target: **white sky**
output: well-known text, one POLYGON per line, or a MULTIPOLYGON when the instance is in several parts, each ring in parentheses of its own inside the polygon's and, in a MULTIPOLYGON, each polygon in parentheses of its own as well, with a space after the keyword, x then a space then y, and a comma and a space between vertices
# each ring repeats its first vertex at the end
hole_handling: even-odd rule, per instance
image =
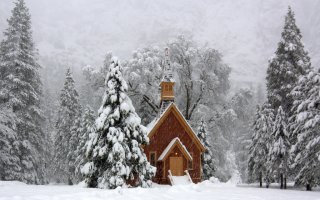
MULTIPOLYGON (((320 1, 314 0, 295 1, 291 0, 178 0, 126 0, 121 1, 113 0, 26 0, 31 12, 33 24, 34 37, 42 57, 67 53, 69 62, 79 62, 75 64, 80 68, 87 64, 94 65, 101 65, 104 53, 111 51, 121 59, 129 58, 132 51, 150 44, 163 43, 176 35, 183 33, 192 33, 195 39, 204 44, 206 42, 223 53, 225 62, 229 64, 233 70, 231 77, 233 81, 247 81, 260 82, 264 80, 268 60, 272 55, 280 38, 280 34, 288 4, 292 5, 296 15, 298 26, 302 29, 303 39, 315 65, 320 66, 320 58, 319 54, 320 46, 320 16, 318 12, 320 8, 320 1)), ((9 17, 12 6, 12 0, 0 0, 0 32, 4 30, 6 26, 5 19, 9 17)))

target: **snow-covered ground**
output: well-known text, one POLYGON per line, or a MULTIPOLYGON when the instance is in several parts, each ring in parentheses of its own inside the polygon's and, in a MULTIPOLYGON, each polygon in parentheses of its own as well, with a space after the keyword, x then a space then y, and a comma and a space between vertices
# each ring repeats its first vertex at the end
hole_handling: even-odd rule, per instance
POLYGON ((214 184, 208 181, 199 184, 170 186, 164 186, 156 185, 152 188, 147 189, 141 188, 127 188, 111 190, 107 190, 87 188, 82 188, 79 186, 51 185, 40 186, 23 184, 18 182, 0 182, 0 200, 22 200, 26 199, 35 200, 97 200, 103 199, 113 200, 138 200, 142 199, 147 200, 163 200, 167 199, 182 200, 193 200, 197 199, 206 200, 268 200, 320 200, 320 192, 316 191, 311 192, 294 190, 283 190, 272 188, 267 189, 263 188, 247 187, 237 187, 230 184, 222 184, 224 183, 214 184))

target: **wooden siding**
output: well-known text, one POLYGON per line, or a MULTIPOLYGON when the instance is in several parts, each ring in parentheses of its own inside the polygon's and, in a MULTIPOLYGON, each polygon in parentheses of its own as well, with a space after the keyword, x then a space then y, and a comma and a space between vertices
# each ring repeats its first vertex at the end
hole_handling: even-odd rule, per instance
POLYGON ((161 85, 161 101, 166 100, 174 100, 174 82, 162 82, 161 85))
MULTIPOLYGON (((172 109, 163 121, 163 123, 155 130, 154 134, 151 135, 150 140, 150 144, 145 146, 144 149, 148 159, 149 157, 149 153, 155 151, 156 155, 160 155, 167 146, 174 138, 178 137, 185 146, 188 151, 193 153, 193 169, 189 171, 191 177, 195 183, 199 182, 201 179, 201 150, 192 137, 188 134, 186 129, 177 118, 172 109)), ((178 155, 183 156, 184 160, 183 162, 184 170, 187 169, 187 159, 183 155, 179 148, 175 147, 171 152, 172 155, 168 156, 165 160, 161 162, 157 161, 157 172, 154 181, 161 184, 169 184, 167 176, 168 176, 168 170, 170 166, 170 162, 168 158, 171 156, 175 156, 174 153, 178 153, 178 155)))

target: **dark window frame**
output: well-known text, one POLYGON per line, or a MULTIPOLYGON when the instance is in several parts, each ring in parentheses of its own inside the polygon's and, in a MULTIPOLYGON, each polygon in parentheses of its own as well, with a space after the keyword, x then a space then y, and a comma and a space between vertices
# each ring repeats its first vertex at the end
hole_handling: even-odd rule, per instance
POLYGON ((150 152, 149 157, 150 164, 153 166, 156 166, 156 153, 157 152, 154 151, 150 152), (154 160, 152 160, 152 155, 154 155, 154 160))

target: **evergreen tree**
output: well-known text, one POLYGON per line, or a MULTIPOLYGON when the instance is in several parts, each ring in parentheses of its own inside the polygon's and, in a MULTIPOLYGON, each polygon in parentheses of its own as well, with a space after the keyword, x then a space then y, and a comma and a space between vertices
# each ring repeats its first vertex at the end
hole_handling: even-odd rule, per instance
POLYGON ((71 183, 73 176, 73 167, 71 166, 72 160, 69 160, 71 156, 70 151, 74 151, 74 144, 76 131, 72 130, 73 127, 77 126, 79 122, 78 118, 79 118, 80 107, 78 98, 78 94, 76 90, 74 85, 74 81, 71 74, 70 69, 68 69, 66 75, 65 83, 60 95, 60 107, 58 113, 58 119, 56 123, 56 127, 57 131, 55 138, 55 142, 54 169, 54 173, 58 181, 67 182, 71 183))
POLYGON ((289 158, 289 153, 290 145, 288 129, 287 120, 286 116, 282 108, 282 106, 280 106, 277 112, 276 118, 274 123, 273 130, 271 137, 271 144, 268 159, 269 164, 268 165, 268 170, 270 171, 270 175, 276 173, 279 177, 280 175, 280 188, 282 189, 286 189, 286 183, 288 170, 289 158))
POLYGON ((199 126, 197 134, 198 137, 204 146, 205 146, 206 150, 201 156, 202 172, 202 180, 207 180, 213 176, 214 176, 215 168, 214 166, 213 155, 210 148, 211 148, 211 146, 208 140, 207 134, 206 127, 204 120, 202 119, 199 126))
POLYGON ((0 180, 19 180, 20 176, 21 167, 20 160, 18 156, 19 150, 18 141, 18 137, 16 132, 16 128, 15 121, 16 123, 16 118, 10 107, 6 106, 1 106, 0 109, 0 170, 0 180))
POLYGON ((78 110, 79 108, 77 115, 75 116, 75 120, 71 128, 70 134, 70 138, 68 144, 67 164, 67 166, 69 174, 69 178, 68 182, 71 186, 74 182, 75 183, 79 182, 79 178, 77 172, 76 160, 78 156, 77 152, 77 148, 79 143, 80 136, 79 132, 79 128, 81 125, 81 107, 79 104, 78 110))
POLYGON ((308 55, 307 51, 304 50, 304 46, 301 40, 302 36, 300 31, 296 24, 294 14, 289 6, 288 12, 285 18, 285 22, 283 31, 281 35, 281 40, 278 44, 278 47, 275 53, 275 57, 270 60, 269 65, 267 72, 267 93, 268 101, 272 106, 273 109, 277 109, 281 105, 286 113, 290 113, 293 101, 292 97, 289 95, 291 91, 297 83, 300 75, 304 75, 310 68, 310 59, 308 55))
POLYGON ((292 92, 295 100, 294 103, 294 111, 292 129, 297 142, 292 146, 291 150, 293 157, 293 163, 292 167, 297 171, 295 179, 296 183, 305 185, 307 190, 311 190, 311 188, 320 184, 320 135, 319 131, 320 119, 320 99, 319 95, 320 89, 320 73, 312 70, 308 74, 300 78, 299 83, 292 92))
MULTIPOLYGON (((55 126, 55 122, 57 118, 58 103, 58 99, 54 97, 50 91, 49 92, 49 88, 44 88, 43 90, 44 92, 42 100, 42 109, 44 114, 45 112, 45 120, 43 124, 43 129, 46 134, 45 133, 44 144, 45 148, 44 149, 44 153, 46 156, 44 157, 46 170, 45 171, 45 177, 47 177, 48 182, 50 182, 54 181, 53 169, 52 160, 54 156, 54 146, 55 126)), ((44 83, 44 85, 48 85, 46 84, 44 83)))
POLYGON ((86 176, 86 182, 89 187, 110 188, 115 188, 124 185, 130 180, 136 179, 138 185, 145 187, 150 186, 152 177, 155 173, 155 168, 151 166, 140 146, 148 143, 148 138, 146 134, 146 128, 141 125, 141 120, 136 113, 131 101, 127 94, 127 84, 122 75, 122 68, 116 58, 113 58, 106 79, 106 91, 103 99, 101 108, 99 110, 99 116, 96 121, 96 131, 91 135, 86 152, 89 160, 82 169, 82 173, 86 176))
POLYGON ((21 175, 15 179, 29 183, 40 183, 44 182, 44 163, 43 146, 44 134, 41 128, 42 120, 43 122, 42 112, 40 108, 41 90, 41 82, 39 72, 40 66, 37 62, 37 54, 32 37, 31 24, 31 17, 28 9, 25 4, 24 0, 17 0, 12 11, 12 15, 8 20, 8 27, 4 33, 4 38, 0 45, 0 104, 9 104, 16 117, 15 121, 17 137, 15 142, 18 149, 16 156, 18 156, 20 161, 21 175))
POLYGON ((82 176, 81 175, 81 169, 83 166, 87 161, 85 156, 86 150, 86 143, 89 139, 89 135, 93 130, 94 126, 95 116, 94 112, 89 105, 85 109, 81 119, 80 126, 77 131, 78 131, 78 137, 79 139, 77 147, 75 154, 76 154, 75 158, 76 158, 75 162, 76 172, 76 176, 77 180, 81 180, 82 176))
POLYGON ((252 181, 259 180, 260 184, 260 187, 262 187, 263 176, 265 176, 268 188, 269 173, 268 175, 267 170, 267 165, 266 160, 267 160, 270 147, 270 139, 272 131, 272 127, 274 115, 273 114, 273 109, 271 109, 269 104, 264 104, 261 108, 258 106, 256 113, 255 119, 253 125, 253 131, 252 142, 249 148, 249 156, 248 163, 249 179, 252 181))

